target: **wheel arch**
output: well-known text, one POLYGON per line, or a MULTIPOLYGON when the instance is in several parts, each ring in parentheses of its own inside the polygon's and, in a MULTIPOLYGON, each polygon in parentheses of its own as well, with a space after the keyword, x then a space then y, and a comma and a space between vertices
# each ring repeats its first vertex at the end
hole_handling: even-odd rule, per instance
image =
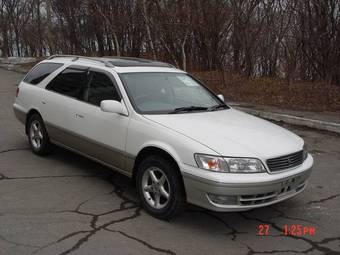
POLYGON ((28 123, 30 118, 33 114, 37 114, 41 117, 42 117, 40 113, 37 109, 33 108, 29 110, 26 115, 25 128, 25 133, 28 134, 28 123))
POLYGON ((139 165, 141 164, 143 160, 149 156, 153 155, 157 155, 161 157, 165 158, 171 161, 175 164, 176 168, 176 170, 180 178, 181 184, 183 185, 183 189, 185 192, 184 182, 183 177, 181 173, 180 168, 178 161, 175 156, 167 150, 158 146, 152 145, 148 145, 140 150, 135 159, 132 176, 133 182, 134 183, 135 183, 139 165))

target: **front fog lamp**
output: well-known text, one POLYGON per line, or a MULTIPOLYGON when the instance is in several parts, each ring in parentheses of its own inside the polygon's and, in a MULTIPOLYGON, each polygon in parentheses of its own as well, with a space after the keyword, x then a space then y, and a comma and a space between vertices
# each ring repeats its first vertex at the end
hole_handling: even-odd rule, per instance
POLYGON ((238 203, 238 197, 236 196, 216 195, 218 194, 208 194, 209 199, 214 203, 216 204, 225 205, 237 205, 238 203))
POLYGON ((195 154, 195 159, 198 165, 201 169, 209 170, 219 172, 228 172, 228 166, 225 160, 221 157, 205 155, 195 154))
POLYGON ((224 158, 227 163, 229 167, 229 172, 232 173, 256 173, 265 172, 266 170, 261 161, 257 159, 251 158, 224 158))

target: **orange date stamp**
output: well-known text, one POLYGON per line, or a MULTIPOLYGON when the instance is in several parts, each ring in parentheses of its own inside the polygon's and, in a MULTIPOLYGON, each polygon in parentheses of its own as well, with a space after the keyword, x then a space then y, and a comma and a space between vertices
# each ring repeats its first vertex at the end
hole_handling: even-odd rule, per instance
MULTIPOLYGON (((285 224, 281 230, 284 236, 315 236, 316 234, 316 228, 312 226, 306 226, 299 224, 293 224, 289 225, 287 224, 286 226, 285 224)), ((259 225, 258 226, 258 235, 261 236, 269 236, 271 227, 269 224, 261 224, 259 225)))

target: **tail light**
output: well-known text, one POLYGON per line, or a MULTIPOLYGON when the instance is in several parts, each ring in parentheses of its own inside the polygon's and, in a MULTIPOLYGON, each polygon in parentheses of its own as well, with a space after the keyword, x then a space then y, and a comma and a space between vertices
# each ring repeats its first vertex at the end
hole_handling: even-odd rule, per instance
POLYGON ((16 92, 16 97, 18 97, 20 89, 19 88, 18 86, 16 92))

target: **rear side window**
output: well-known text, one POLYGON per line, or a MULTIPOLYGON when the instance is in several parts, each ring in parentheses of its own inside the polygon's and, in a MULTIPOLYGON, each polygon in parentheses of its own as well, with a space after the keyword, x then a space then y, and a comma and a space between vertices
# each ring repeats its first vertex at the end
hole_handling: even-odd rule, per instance
POLYGON ((88 73, 87 69, 83 70, 71 68, 66 68, 65 70, 58 75, 47 85, 46 89, 49 90, 54 91, 61 94, 78 99, 82 99, 83 97, 83 89, 86 85, 88 80, 88 73))
POLYGON ((91 80, 90 85, 85 91, 84 95, 85 99, 87 102, 97 106, 100 106, 101 101, 106 100, 112 100, 119 101, 121 100, 117 90, 112 81, 106 74, 98 72, 92 72, 93 75, 91 80))
POLYGON ((42 81, 48 76, 62 66, 63 66, 63 64, 53 63, 41 63, 31 70, 26 76, 24 80, 24 82, 35 85, 39 84, 42 81))

